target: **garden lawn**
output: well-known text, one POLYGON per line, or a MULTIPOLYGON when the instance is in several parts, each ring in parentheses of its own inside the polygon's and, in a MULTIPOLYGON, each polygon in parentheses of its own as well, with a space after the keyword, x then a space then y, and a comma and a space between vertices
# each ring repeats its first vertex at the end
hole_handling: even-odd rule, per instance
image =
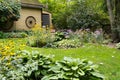
MULTIPOLYGON (((37 48, 25 46, 24 49, 25 50, 32 51, 36 51, 36 50, 40 52, 41 54, 48 55, 54 55, 54 59, 56 60, 60 60, 63 59, 64 56, 76 58, 85 59, 92 61, 96 64, 99 65, 99 71, 103 74, 104 74, 106 79, 104 80, 120 80, 120 50, 119 50, 112 48, 102 45, 96 44, 83 44, 85 45, 79 48, 73 49, 60 49, 44 48, 37 48)), ((22 45, 26 45, 26 39, 0 39, 0 43, 5 42, 9 42, 9 40, 11 40, 15 42, 16 44, 16 46, 18 46, 22 44, 22 45)))

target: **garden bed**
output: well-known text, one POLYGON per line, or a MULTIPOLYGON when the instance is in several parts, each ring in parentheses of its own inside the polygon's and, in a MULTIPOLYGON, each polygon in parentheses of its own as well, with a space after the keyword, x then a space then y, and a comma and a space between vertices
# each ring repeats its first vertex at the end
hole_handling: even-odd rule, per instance
MULTIPOLYGON (((99 65, 99 68, 98 68, 102 74, 104 74, 106 78, 105 80, 118 80, 120 77, 120 66, 119 68, 120 64, 118 63, 120 60, 120 50, 119 50, 112 48, 102 45, 98 44, 83 44, 85 45, 79 48, 65 49, 61 49, 45 48, 35 48, 27 46, 26 45, 27 39, 23 38, 25 39, 16 39, 18 38, 14 39, 14 38, 12 39, 0 39, 0 43, 12 41, 17 44, 14 44, 14 46, 20 45, 26 50, 31 52, 33 51, 37 51, 44 55, 54 55, 54 60, 59 60, 63 59, 64 55, 65 56, 76 58, 85 59, 92 61, 96 64, 99 65)), ((19 47, 15 47, 16 49, 21 46, 17 46, 19 47)))

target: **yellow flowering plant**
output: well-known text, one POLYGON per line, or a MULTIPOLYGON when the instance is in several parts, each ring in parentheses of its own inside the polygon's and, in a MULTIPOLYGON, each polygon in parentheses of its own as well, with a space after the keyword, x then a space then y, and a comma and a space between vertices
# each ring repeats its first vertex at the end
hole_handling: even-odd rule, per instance
POLYGON ((20 57, 20 54, 16 54, 16 52, 24 49, 25 45, 26 44, 19 44, 19 47, 18 44, 15 44, 17 43, 11 40, 7 41, 9 42, 4 41, 0 42, 0 61, 1 63, 5 63, 6 66, 10 65, 10 63, 13 57, 17 58, 20 57))
POLYGON ((11 56, 15 55, 15 51, 20 50, 22 50, 24 48, 25 44, 20 44, 18 47, 17 45, 14 41, 10 40, 7 42, 6 41, 0 42, 0 55, 5 56, 11 56))
POLYGON ((14 50, 15 46, 14 48, 14 43, 15 42, 11 41, 7 43, 4 42, 0 43, 0 54, 3 56, 9 56, 7 55, 11 56, 9 55, 14 55, 14 50))
POLYGON ((49 27, 45 28, 42 28, 40 25, 36 24, 32 29, 32 36, 29 36, 28 38, 28 42, 27 42, 29 46, 36 47, 43 47, 50 43, 54 41, 54 37, 50 32, 50 31, 49 27))
MULTIPOLYGON (((7 40, 3 41, 0 41, 0 67, 1 65, 0 70, 0 80, 5 79, 3 80, 8 80, 8 78, 5 78, 5 76, 6 74, 4 76, 4 73, 7 73, 10 71, 12 71, 16 69, 17 67, 15 66, 19 66, 17 65, 21 62, 22 54, 18 53, 18 52, 23 50, 25 46, 25 44, 22 44, 19 39, 19 43, 16 44, 16 42, 11 40, 5 41, 7 40)), ((11 74, 10 72, 9 74, 11 74)), ((10 78, 9 80, 11 80, 10 78)))

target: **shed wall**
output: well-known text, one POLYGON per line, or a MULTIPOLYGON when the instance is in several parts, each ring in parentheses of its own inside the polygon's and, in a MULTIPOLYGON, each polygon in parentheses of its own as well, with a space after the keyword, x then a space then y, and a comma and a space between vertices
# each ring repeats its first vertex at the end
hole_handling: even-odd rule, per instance
POLYGON ((20 12, 20 16, 21 16, 19 20, 15 22, 13 28, 12 26, 12 30, 27 30, 31 29, 27 27, 25 22, 27 17, 29 16, 33 16, 36 20, 36 24, 40 25, 41 27, 41 10, 39 9, 26 8, 22 8, 20 12))

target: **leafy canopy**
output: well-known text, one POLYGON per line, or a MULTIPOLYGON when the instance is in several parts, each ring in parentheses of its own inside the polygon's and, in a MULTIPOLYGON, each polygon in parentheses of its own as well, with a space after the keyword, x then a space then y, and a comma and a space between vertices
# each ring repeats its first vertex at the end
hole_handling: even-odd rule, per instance
POLYGON ((65 29, 68 28, 74 29, 87 28, 96 27, 100 27, 109 23, 108 20, 108 16, 106 12, 104 12, 104 8, 103 6, 104 0, 39 0, 41 3, 47 5, 47 10, 52 13, 53 21, 54 26, 57 28, 65 29), (104 19, 104 24, 103 22, 104 19))
POLYGON ((19 11, 21 8, 20 1, 18 0, 0 0, 0 22, 4 22, 8 20, 9 18, 9 20, 13 20, 13 21, 18 19, 20 16, 19 11))

